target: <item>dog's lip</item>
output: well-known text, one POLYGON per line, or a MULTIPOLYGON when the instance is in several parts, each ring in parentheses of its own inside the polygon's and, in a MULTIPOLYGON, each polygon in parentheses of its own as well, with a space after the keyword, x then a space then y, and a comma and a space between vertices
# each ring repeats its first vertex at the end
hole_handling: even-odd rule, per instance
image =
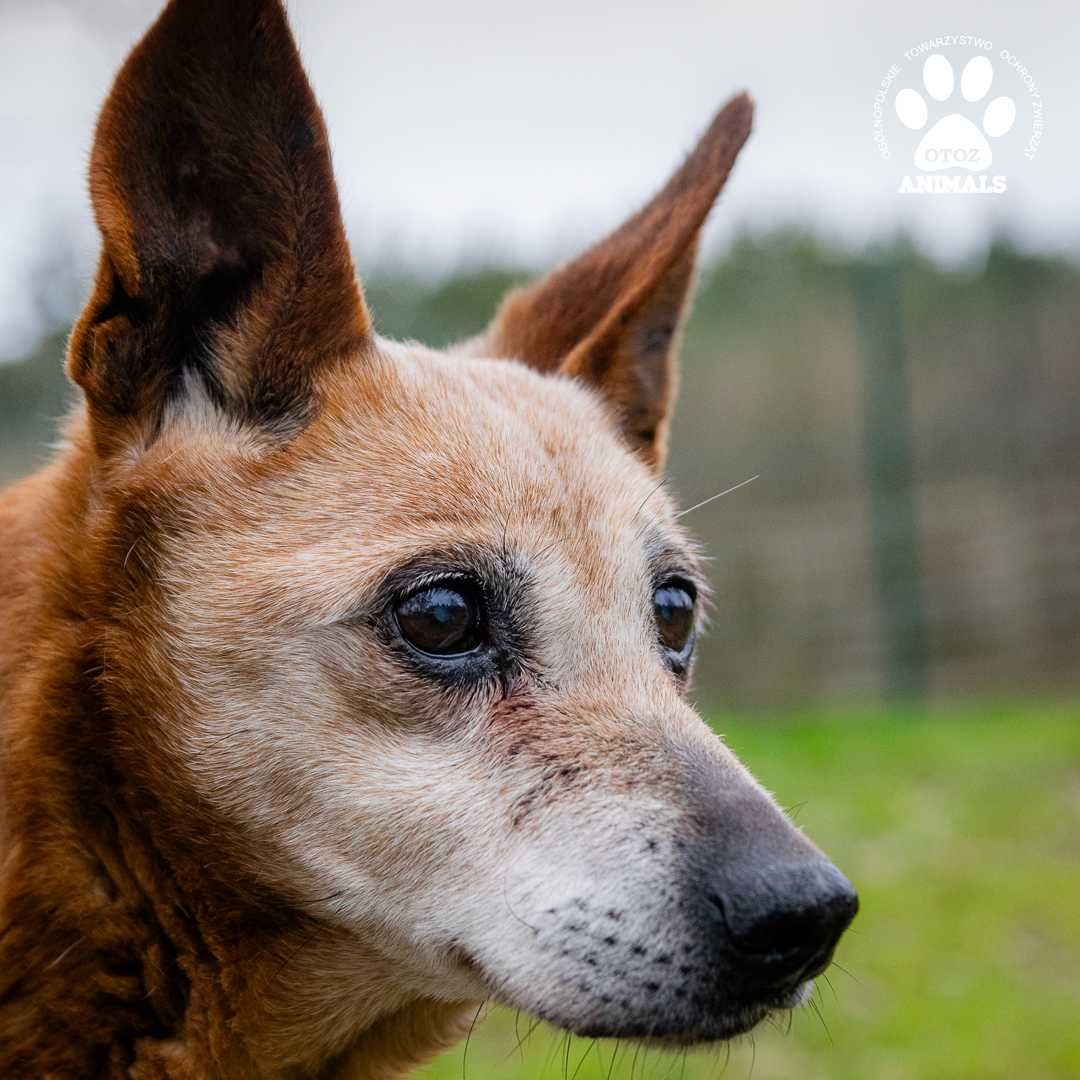
POLYGON ((672 1024, 670 1030, 658 1029, 654 1021, 644 1025, 632 1023, 623 1024, 574 1026, 570 1029, 579 1037, 629 1039, 647 1045, 665 1048, 701 1047, 713 1043, 721 1043, 747 1033, 763 1021, 780 1006, 764 1003, 732 1006, 684 1026, 672 1024))
POLYGON ((492 999, 510 1007, 522 1009, 537 1019, 580 1037, 596 1039, 604 1038, 629 1039, 647 1045, 676 1049, 706 1046, 711 1043, 722 1043, 749 1032, 774 1013, 791 1010, 804 1005, 812 993, 813 981, 809 980, 782 994, 763 999, 734 1001, 697 1020, 684 1025, 673 1023, 670 1030, 657 1030, 656 1023, 638 1024, 631 1021, 599 1024, 577 1023, 568 1016, 558 1016, 523 1002, 514 995, 512 1001, 501 995, 498 980, 492 978, 482 964, 460 949, 454 949, 455 957, 489 988, 492 999))
POLYGON ((660 1032, 639 1029, 634 1025, 588 1026, 573 1029, 578 1036, 593 1038, 629 1038, 644 1044, 670 1048, 681 1048, 691 1046, 706 1046, 710 1043, 721 1043, 747 1033, 774 1013, 791 1010, 805 1004, 812 992, 814 982, 810 980, 800 984, 785 994, 762 1000, 736 1001, 684 1029, 660 1032))
MULTIPOLYGON (((773 1013, 795 1009, 805 1004, 812 994, 814 983, 813 978, 807 978, 781 992, 762 997, 733 1001, 699 1023, 682 1029, 657 1033, 655 1029, 638 1028, 634 1025, 579 1025, 518 1003, 513 1007, 522 1007, 537 1018, 583 1038, 626 1038, 657 1047, 679 1048, 724 1042, 750 1031, 773 1013)), ((486 986, 491 997, 497 1001, 501 998, 500 983, 480 961, 458 943, 449 946, 448 955, 486 986)))

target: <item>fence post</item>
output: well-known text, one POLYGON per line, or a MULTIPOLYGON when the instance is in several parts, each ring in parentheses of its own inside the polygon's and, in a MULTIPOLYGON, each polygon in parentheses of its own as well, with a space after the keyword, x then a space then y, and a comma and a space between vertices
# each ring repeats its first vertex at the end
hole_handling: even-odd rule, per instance
POLYGON ((886 695, 894 699, 924 699, 928 688, 926 633, 922 606, 917 520, 913 490, 909 401, 905 375, 899 265, 895 257, 879 262, 858 259, 852 270, 852 285, 863 374, 864 442, 871 499, 872 529, 886 695))

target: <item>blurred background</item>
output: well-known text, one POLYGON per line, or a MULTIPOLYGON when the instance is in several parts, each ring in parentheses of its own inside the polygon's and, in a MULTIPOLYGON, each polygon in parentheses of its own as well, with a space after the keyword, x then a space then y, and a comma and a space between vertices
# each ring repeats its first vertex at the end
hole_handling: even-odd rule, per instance
MULTIPOLYGON (((381 332, 443 345, 481 329, 504 290, 570 255, 612 227, 654 190, 725 97, 746 86, 758 100, 757 129, 709 226, 695 309, 684 340, 682 393, 671 462, 672 484, 686 507, 756 474, 758 480, 687 517, 710 555, 717 609, 697 669, 697 697, 718 728, 861 888, 864 911, 812 1008, 732 1049, 726 1074, 767 1077, 1080 1076, 1080 381, 1079 8, 1067 3, 914 3, 870 8, 845 0, 822 7, 678 0, 663 6, 605 0, 535 4, 293 0, 290 14, 328 120, 353 248, 381 332), (891 101, 900 87, 922 88, 922 41, 965 33, 993 45, 936 45, 958 70, 980 50, 996 64, 994 90, 1018 101, 1017 128, 993 152, 1009 186, 1003 195, 899 195, 918 138, 896 123, 891 101), (873 106, 884 77, 882 126, 890 157, 875 142, 873 106), (1045 109, 1033 158, 1033 101, 1045 109)), ((72 395, 61 373, 64 340, 97 256, 83 178, 95 114, 116 68, 158 6, 147 0, 0 0, 0 118, 6 147, 0 194, 0 482, 41 463, 72 395)), ((427 1075, 481 1077, 717 1076, 727 1057, 666 1055, 569 1042, 498 1012, 427 1075)))

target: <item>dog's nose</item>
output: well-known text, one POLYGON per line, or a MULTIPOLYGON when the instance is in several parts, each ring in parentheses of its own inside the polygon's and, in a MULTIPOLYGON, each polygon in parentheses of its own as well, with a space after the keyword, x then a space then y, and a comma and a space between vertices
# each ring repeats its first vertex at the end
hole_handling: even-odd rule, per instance
POLYGON ((826 859, 817 855, 733 873, 729 866, 709 897, 719 908, 740 973, 748 986, 756 988, 793 986, 820 973, 829 963, 836 945, 858 910, 858 896, 848 879, 826 859))

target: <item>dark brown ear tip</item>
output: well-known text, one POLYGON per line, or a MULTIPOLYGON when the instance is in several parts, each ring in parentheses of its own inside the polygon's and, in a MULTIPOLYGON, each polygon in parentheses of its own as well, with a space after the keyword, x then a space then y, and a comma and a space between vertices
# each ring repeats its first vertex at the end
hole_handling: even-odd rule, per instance
POLYGON ((714 130, 738 139, 740 144, 751 134, 755 109, 755 101, 748 92, 743 91, 728 101, 717 113, 712 125, 714 130))
POLYGON ((672 177, 659 198, 685 197, 687 187, 698 191, 700 198, 698 202, 705 212, 711 206, 726 180, 740 151, 750 135, 753 124, 754 102, 748 93, 743 92, 730 99, 716 114, 683 165, 672 177))

